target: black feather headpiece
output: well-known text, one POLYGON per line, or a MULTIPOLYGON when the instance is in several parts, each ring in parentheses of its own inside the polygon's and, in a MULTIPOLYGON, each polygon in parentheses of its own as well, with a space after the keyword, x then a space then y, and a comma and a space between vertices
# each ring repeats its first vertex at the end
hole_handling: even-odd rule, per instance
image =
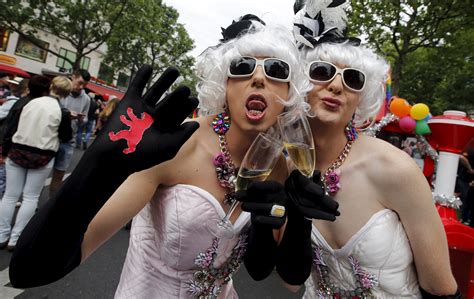
POLYGON ((345 0, 296 0, 294 6, 295 17, 294 24, 294 32, 295 38, 302 48, 304 46, 313 48, 319 44, 327 42, 336 43, 349 43, 358 46, 361 41, 357 38, 352 38, 346 37, 346 26, 347 18, 345 10, 350 4, 345 0))

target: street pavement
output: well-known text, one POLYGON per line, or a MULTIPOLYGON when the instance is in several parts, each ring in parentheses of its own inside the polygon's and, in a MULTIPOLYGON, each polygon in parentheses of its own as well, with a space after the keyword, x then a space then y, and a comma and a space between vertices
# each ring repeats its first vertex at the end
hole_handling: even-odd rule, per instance
MULTIPOLYGON (((34 298, 62 299, 87 298, 113 298, 120 276, 121 270, 128 246, 129 230, 122 229, 107 242, 82 264, 67 276, 54 283, 45 286, 23 290, 12 288, 9 282, 8 271, 8 265, 12 254, 5 250, 0 250, 0 299, 7 299, 15 298, 19 299, 34 298)), ((303 288, 296 294, 290 292, 284 288, 280 279, 275 273, 265 280, 257 283, 248 275, 243 264, 238 273, 234 275, 234 284, 240 298, 266 298, 283 299, 302 298, 303 288)), ((83 150, 75 150, 69 173, 74 168, 84 152, 83 150)), ((45 185, 38 205, 44 204, 48 198, 48 189, 45 185)), ((48 178, 46 185, 50 182, 48 178)))

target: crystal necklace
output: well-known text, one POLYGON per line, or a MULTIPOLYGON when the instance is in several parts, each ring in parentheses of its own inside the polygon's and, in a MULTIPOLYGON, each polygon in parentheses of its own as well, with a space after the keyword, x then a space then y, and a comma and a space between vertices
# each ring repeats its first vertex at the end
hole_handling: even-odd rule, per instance
POLYGON ((342 151, 333 163, 329 166, 321 177, 321 181, 324 186, 326 193, 333 196, 337 193, 341 186, 339 181, 340 179, 340 171, 339 167, 343 164, 347 157, 351 149, 355 139, 351 140, 348 140, 342 151))
POLYGON ((212 122, 212 127, 214 131, 218 136, 220 151, 213 159, 213 163, 216 168, 216 174, 220 185, 227 190, 226 194, 224 198, 224 203, 230 205, 234 200, 235 188, 235 184, 236 174, 237 170, 231 158, 227 143, 225 136, 230 127, 230 116, 225 112, 216 115, 212 122))

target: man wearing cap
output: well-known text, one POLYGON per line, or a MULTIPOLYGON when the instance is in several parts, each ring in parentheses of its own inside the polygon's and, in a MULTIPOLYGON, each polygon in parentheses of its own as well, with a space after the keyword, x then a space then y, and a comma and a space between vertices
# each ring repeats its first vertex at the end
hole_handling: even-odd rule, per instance
POLYGON ((5 119, 14 103, 21 97, 28 95, 28 87, 27 80, 23 83, 24 78, 20 77, 16 77, 13 79, 8 79, 7 81, 10 87, 10 95, 5 96, 5 101, 0 107, 0 120, 5 119))

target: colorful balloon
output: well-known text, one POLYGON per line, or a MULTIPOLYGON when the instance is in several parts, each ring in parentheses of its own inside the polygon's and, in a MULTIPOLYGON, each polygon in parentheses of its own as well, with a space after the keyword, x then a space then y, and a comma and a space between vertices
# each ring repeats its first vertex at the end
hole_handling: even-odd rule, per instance
POLYGON ((419 135, 423 135, 430 134, 431 132, 430 128, 427 122, 428 121, 423 120, 419 120, 415 122, 417 123, 416 124, 415 133, 419 135))
POLYGON ((409 115, 411 107, 405 99, 394 97, 391 102, 390 105, 390 109, 391 113, 392 113, 400 118, 404 117, 408 115, 409 115))
POLYGON ((399 124, 400 128, 404 131, 407 132, 411 132, 415 129, 416 125, 416 121, 409 116, 405 116, 401 118, 400 117, 399 124))
POLYGON ((432 114, 430 113, 422 120, 427 121, 432 117, 432 114))
POLYGON ((417 120, 421 120, 428 116, 429 112, 429 108, 426 104, 420 103, 414 105, 413 106, 410 110, 410 115, 413 119, 417 120))

